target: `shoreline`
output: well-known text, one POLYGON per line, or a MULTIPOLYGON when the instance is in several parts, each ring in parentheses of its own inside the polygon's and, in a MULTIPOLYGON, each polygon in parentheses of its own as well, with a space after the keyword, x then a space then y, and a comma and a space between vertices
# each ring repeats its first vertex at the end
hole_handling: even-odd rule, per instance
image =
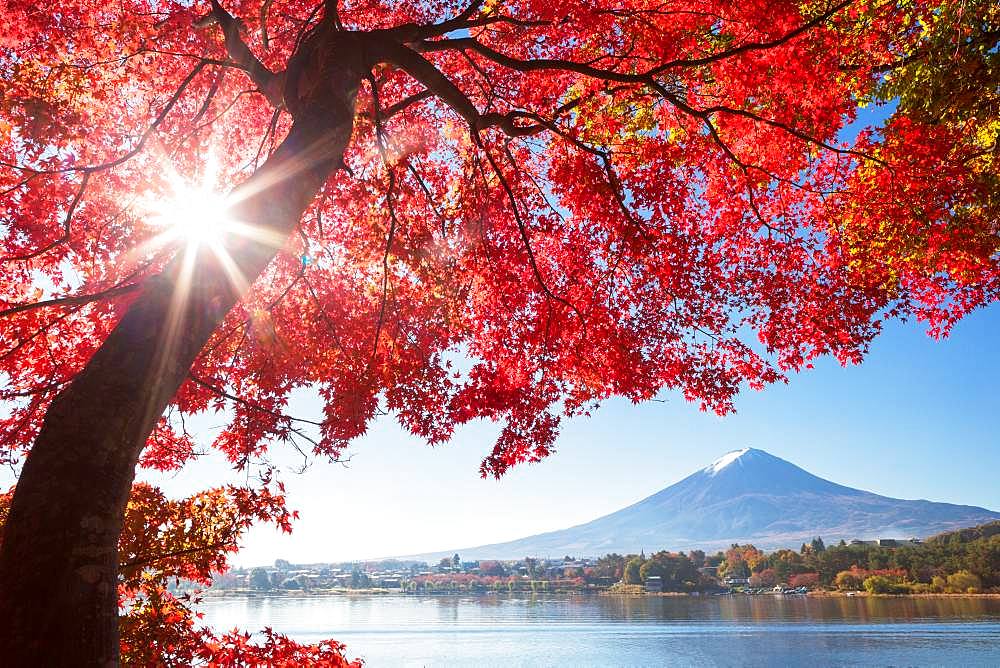
POLYGON ((921 593, 899 594, 874 594, 867 592, 814 591, 807 594, 807 596, 818 598, 912 598, 917 599, 922 598, 945 599, 949 598, 960 599, 1000 599, 1000 593, 987 592, 979 593, 921 593))
POLYGON ((761 598, 766 597, 811 598, 869 598, 952 599, 1000 599, 1000 593, 930 593, 908 594, 874 594, 864 591, 852 592, 830 591, 813 591, 802 594, 785 594, 768 592, 756 594, 734 593, 700 593, 672 592, 627 592, 601 591, 598 595, 613 597, 655 597, 666 598, 679 597, 702 598, 731 597, 761 598))
POLYGON ((862 591, 855 592, 833 591, 812 591, 805 594, 789 594, 767 593, 754 594, 732 593, 662 592, 628 592, 586 589, 576 590, 522 591, 465 591, 409 592, 396 589, 371 588, 367 589, 337 589, 289 590, 217 590, 207 589, 200 593, 201 598, 308 598, 330 596, 396 596, 417 597, 472 596, 478 597, 522 595, 568 596, 593 595, 609 597, 690 598, 744 597, 753 598, 767 597, 812 598, 879 598, 938 599, 1000 599, 1000 593, 930 593, 908 594, 874 594, 862 591))

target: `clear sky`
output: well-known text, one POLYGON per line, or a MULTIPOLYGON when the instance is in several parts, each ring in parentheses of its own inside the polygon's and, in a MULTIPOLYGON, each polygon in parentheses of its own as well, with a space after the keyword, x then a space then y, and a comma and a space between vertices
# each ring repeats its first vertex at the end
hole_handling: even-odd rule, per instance
MULTIPOLYGON (((916 322, 890 324, 861 366, 842 368, 833 360, 820 360, 814 370, 792 377, 789 384, 741 395, 737 414, 723 418, 701 412, 676 395, 665 395, 666 402, 635 406, 623 401, 611 401, 591 417, 566 423, 553 456, 539 464, 517 468, 500 481, 478 478, 478 461, 489 451, 497 427, 481 423, 462 428, 450 444, 431 448, 400 430, 390 418, 382 419, 352 447, 350 465, 314 464, 304 475, 285 474, 290 506, 302 513, 291 537, 266 528, 252 530, 234 564, 258 565, 282 558, 295 562, 339 561, 454 549, 507 540, 582 523, 621 508, 679 480, 728 451, 748 446, 764 449, 834 482, 900 498, 921 498, 1000 509, 1000 438, 998 434, 1000 359, 1000 304, 962 320, 948 340, 933 341, 916 322)), ((219 483, 229 474, 219 461, 201 461, 162 483, 170 494, 179 494, 219 483)), ((303 398, 294 411, 305 415, 317 409, 303 398)), ((276 457, 291 466, 295 458, 276 457)))

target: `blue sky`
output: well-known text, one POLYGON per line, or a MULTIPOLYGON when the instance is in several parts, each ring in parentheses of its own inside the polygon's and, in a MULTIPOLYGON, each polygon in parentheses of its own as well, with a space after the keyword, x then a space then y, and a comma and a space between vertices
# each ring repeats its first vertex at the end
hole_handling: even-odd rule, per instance
MULTIPOLYGON (((303 514, 292 536, 282 536, 269 528, 253 529, 234 563, 245 565, 268 563, 279 557, 299 562, 368 558, 452 549, 505 540, 584 522, 625 506, 679 480, 728 451, 748 446, 760 448, 835 482, 895 497, 931 499, 1000 509, 1000 438, 997 431, 998 403, 1000 304, 962 320, 949 339, 934 342, 917 322, 890 324, 862 365, 844 368, 828 358, 784 385, 742 395, 737 402, 738 414, 723 418, 701 412, 675 395, 665 395, 666 401, 637 406, 613 400, 589 418, 574 419, 565 425, 555 454, 540 464, 519 467, 500 481, 479 479, 477 465, 490 448, 497 427, 482 423, 463 428, 452 442, 432 449, 400 430, 391 419, 382 419, 353 448, 349 466, 317 464, 301 475, 285 475, 290 505, 303 514)), ((228 475, 223 463, 210 458, 161 483, 175 495, 218 483, 228 475)), ((316 410, 302 398, 299 410, 316 410)), ((297 461, 291 457, 277 457, 290 466, 297 461)))

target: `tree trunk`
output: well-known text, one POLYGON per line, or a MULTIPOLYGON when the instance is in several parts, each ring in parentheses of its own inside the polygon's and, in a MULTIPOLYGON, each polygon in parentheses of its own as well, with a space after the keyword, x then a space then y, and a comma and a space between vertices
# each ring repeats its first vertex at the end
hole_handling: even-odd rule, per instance
MULTIPOLYGON (((143 291, 81 373, 54 400, 20 474, 0 548, 0 662, 5 666, 105 666, 118 664, 117 545, 137 460, 153 427, 189 371, 190 366, 219 323, 240 296, 210 252, 199 253, 192 267, 179 256, 165 272, 146 281, 143 291)), ((235 193, 244 197, 233 206, 236 218, 287 238, 330 173, 341 161, 352 130, 355 86, 324 104, 318 113, 300 114, 280 148, 235 193)), ((276 254, 276 248, 241 238, 227 241, 227 249, 248 282, 252 282, 276 254)))

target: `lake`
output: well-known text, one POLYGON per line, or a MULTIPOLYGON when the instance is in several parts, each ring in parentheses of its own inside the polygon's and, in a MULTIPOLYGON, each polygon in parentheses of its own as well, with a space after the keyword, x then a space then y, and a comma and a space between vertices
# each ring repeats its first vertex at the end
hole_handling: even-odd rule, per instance
POLYGON ((199 607, 206 623, 221 631, 235 626, 252 631, 269 626, 300 641, 333 638, 348 644, 347 656, 364 658, 370 668, 402 666, 574 666, 1000 666, 1000 599, 964 598, 826 598, 795 596, 645 597, 604 597, 593 595, 472 595, 468 596, 332 595, 299 597, 222 597, 206 599, 199 607))

